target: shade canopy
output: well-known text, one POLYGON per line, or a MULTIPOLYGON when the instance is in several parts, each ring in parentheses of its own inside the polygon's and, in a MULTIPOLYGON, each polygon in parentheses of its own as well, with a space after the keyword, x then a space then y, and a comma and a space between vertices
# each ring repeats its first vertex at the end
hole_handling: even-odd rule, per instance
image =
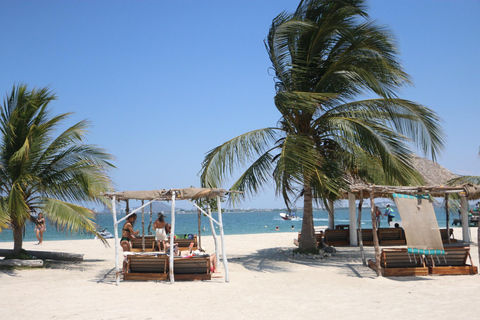
POLYGON ((118 200, 146 200, 150 201, 155 200, 171 200, 173 192, 177 200, 193 200, 203 198, 209 199, 218 196, 224 196, 225 194, 231 192, 224 189, 206 188, 183 188, 181 189, 171 189, 167 190, 163 189, 159 190, 135 191, 111 192, 103 194, 105 196, 111 198, 115 197, 118 200))

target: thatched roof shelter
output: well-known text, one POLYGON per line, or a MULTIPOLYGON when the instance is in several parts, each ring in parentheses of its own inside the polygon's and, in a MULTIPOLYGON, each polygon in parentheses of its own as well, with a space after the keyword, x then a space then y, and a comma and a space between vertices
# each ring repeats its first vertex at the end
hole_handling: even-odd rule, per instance
POLYGON ((439 164, 425 158, 415 156, 413 159, 413 165, 416 170, 420 173, 424 180, 424 184, 430 186, 437 186, 446 185, 449 180, 460 177, 458 175, 453 173, 444 167, 439 164))

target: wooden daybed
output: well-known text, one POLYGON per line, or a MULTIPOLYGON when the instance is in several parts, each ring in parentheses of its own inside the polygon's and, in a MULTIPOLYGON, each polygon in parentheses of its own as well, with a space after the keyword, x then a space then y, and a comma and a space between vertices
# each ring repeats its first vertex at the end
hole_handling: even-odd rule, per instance
POLYGON ((470 247, 466 246, 444 246, 445 256, 427 256, 426 263, 428 267, 430 274, 435 275, 471 275, 479 273, 477 267, 473 265, 473 262, 470 253, 470 247), (469 259, 470 264, 467 263, 469 259))
POLYGON ((350 237, 349 230, 347 229, 326 229, 324 235, 324 241, 327 245, 338 246, 346 245, 350 245, 350 237))
MULTIPOLYGON (((420 256, 407 253, 407 248, 384 248, 381 252, 381 271, 383 276, 428 276, 429 269, 426 265, 424 259, 420 256)), ((368 262, 369 267, 377 271, 375 260, 370 259, 368 262)))
MULTIPOLYGON (((184 250, 188 250, 191 243, 194 243, 192 250, 197 250, 198 246, 197 235, 194 235, 194 239, 180 239, 175 238, 174 243, 178 245, 180 251, 184 250)), ((155 236, 151 235, 145 235, 145 252, 152 252, 159 251, 158 245, 155 240, 155 236)), ((131 240, 132 247, 131 250, 133 252, 143 252, 142 245, 142 238, 143 237, 139 236, 131 240)), ((167 238, 166 242, 169 243, 169 239, 167 238)))
POLYGON ((168 280, 168 257, 166 254, 148 255, 143 255, 131 254, 126 256, 127 260, 127 269, 124 275, 124 280, 142 281, 155 280, 168 280))
MULTIPOLYGON (((127 269, 124 275, 124 280, 143 281, 155 280, 162 281, 169 280, 169 256, 162 253, 156 254, 129 254, 126 256, 127 260, 127 269)), ((210 258, 208 254, 204 256, 182 257, 174 257, 174 274, 175 280, 211 280, 210 258)))

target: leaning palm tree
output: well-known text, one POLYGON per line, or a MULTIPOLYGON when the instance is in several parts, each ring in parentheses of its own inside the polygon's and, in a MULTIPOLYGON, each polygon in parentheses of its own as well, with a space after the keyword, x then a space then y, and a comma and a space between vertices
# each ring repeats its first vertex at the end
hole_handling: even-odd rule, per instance
POLYGON ((110 161, 113 157, 97 147, 82 143, 89 123, 85 121, 79 122, 63 131, 58 136, 54 136, 54 132, 70 114, 66 113, 55 116, 50 116, 49 103, 57 98, 48 88, 28 90, 27 85, 14 86, 11 93, 4 101, 0 116, 0 228, 13 228, 14 254, 18 254, 22 248, 24 228, 27 222, 34 219, 34 213, 42 211, 45 218, 58 228, 65 231, 97 233, 92 211, 81 205, 88 202, 101 202, 100 193, 110 190, 111 182, 107 174, 109 169, 113 167, 110 161))
POLYGON ((300 249, 312 249, 316 246, 313 221, 313 201, 333 201, 340 197, 347 184, 346 176, 373 177, 372 170, 361 169, 361 163, 371 163, 371 168, 381 171, 382 181, 401 184, 408 184, 420 179, 418 173, 410 166, 413 147, 421 150, 434 158, 443 145, 443 134, 437 115, 430 109, 417 103, 398 98, 395 90, 411 81, 398 62, 396 47, 388 30, 369 20, 362 0, 312 0, 301 1, 294 14, 282 13, 274 19, 265 42, 276 78, 276 92, 274 103, 281 115, 276 126, 252 131, 241 135, 226 142, 208 152, 202 164, 201 177, 202 184, 207 187, 219 186, 240 167, 247 167, 245 171, 233 184, 231 189, 244 191, 239 197, 249 197, 256 193, 272 179, 278 196, 282 196, 288 207, 295 198, 303 196, 303 217, 300 249), (358 100, 359 95, 375 95, 374 99, 358 100))

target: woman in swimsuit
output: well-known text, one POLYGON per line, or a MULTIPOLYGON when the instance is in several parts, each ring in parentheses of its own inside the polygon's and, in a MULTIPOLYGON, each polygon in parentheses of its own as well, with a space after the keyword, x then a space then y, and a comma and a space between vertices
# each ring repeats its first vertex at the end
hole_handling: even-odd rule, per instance
POLYGON ((38 241, 39 239, 38 245, 41 245, 43 241, 43 234, 46 230, 46 225, 45 220, 42 213, 39 213, 35 223, 36 223, 35 231, 38 241))
POLYGON ((134 236, 139 234, 139 232, 137 229, 136 233, 133 229, 133 226, 136 220, 137 216, 135 213, 128 217, 128 218, 122 229, 122 237, 120 243, 122 247, 123 251, 130 251, 131 249, 130 241, 136 237, 134 236))
POLYGON ((155 230, 155 239, 157 243, 159 250, 165 252, 166 250, 166 244, 165 240, 167 239, 166 226, 166 224, 164 220, 164 216, 160 213, 158 216, 158 220, 154 222, 153 226, 155 230), (162 246, 160 246, 160 243, 162 243, 162 246))
MULTIPOLYGON (((137 216, 135 213, 133 214, 127 218, 127 222, 124 225, 122 229, 122 237, 120 241, 120 244, 123 250, 123 252, 131 251, 131 247, 130 240, 135 238, 136 237, 134 236, 139 234, 139 230, 135 231, 133 230, 133 226, 136 220, 137 216)), ((126 257, 123 263, 123 268, 122 273, 125 273, 127 266, 127 264, 126 257)))

